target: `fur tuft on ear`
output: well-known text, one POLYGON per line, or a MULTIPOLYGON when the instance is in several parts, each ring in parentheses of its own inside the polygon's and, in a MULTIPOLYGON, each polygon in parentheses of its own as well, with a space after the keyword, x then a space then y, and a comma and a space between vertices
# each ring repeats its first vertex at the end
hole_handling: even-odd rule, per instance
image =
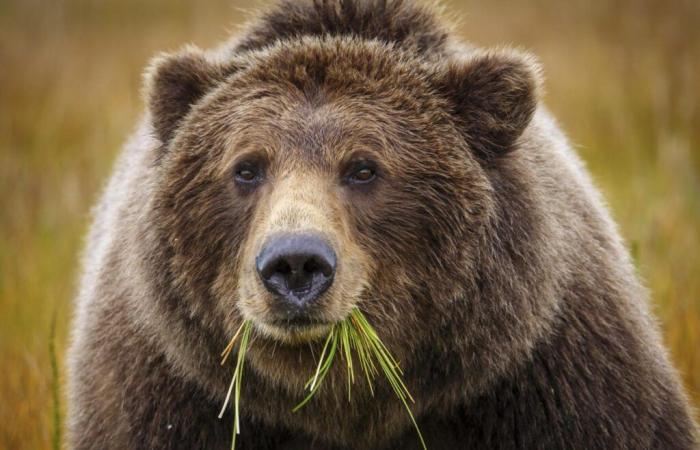
POLYGON ((516 141, 530 122, 537 107, 541 82, 540 67, 533 57, 513 51, 492 51, 471 55, 461 60, 450 62, 445 68, 440 77, 438 89, 452 102, 454 115, 460 126, 464 131, 470 146, 477 156, 483 159, 488 159, 505 154, 512 149, 516 141))
POLYGON ((156 136, 165 145, 170 141, 178 125, 194 104, 219 83, 224 80, 231 71, 226 69, 221 63, 210 61, 200 49, 190 47, 178 53, 162 55, 155 58, 147 70, 145 77, 145 86, 146 98, 156 136))

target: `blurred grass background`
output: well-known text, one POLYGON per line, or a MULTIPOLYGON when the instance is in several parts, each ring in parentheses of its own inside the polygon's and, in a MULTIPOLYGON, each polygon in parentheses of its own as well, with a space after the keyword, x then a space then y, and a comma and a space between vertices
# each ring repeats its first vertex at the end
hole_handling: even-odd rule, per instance
MULTIPOLYGON (((192 42, 203 47, 217 45, 246 15, 240 10, 256 6, 253 1, 135 0, 0 0, 0 297, 0 449, 38 449, 50 447, 52 427, 51 366, 48 347, 52 316, 56 314, 56 348, 61 372, 77 275, 79 251, 89 220, 89 211, 109 173, 112 161, 143 110, 140 94, 142 70, 153 54, 192 42)), ((696 0, 524 1, 444 1, 449 10, 461 17, 458 31, 464 38, 481 45, 513 44, 537 54, 547 74, 546 100, 580 152, 609 203, 652 294, 654 309, 660 319, 666 343, 696 405, 700 402, 700 25, 700 3, 696 0)))

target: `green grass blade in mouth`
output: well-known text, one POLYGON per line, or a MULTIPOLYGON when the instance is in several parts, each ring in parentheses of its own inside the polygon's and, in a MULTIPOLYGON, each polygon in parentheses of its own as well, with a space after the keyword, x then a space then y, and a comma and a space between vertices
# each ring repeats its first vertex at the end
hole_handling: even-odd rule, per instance
POLYGON ((417 433, 423 449, 427 449, 424 439, 409 405, 409 401, 415 402, 402 379, 403 373, 398 362, 383 343, 376 332, 359 309, 355 307, 348 318, 332 327, 326 340, 315 374, 305 385, 311 390, 304 399, 293 408, 293 412, 298 411, 310 401, 319 388, 332 366, 338 347, 346 362, 348 383, 348 399, 351 399, 351 386, 355 381, 352 351, 356 353, 359 364, 366 378, 371 395, 374 396, 373 382, 375 377, 381 372, 389 383, 392 389, 404 406, 417 433))
POLYGON ((371 396, 374 396, 373 381, 378 372, 374 363, 374 361, 368 353, 365 345, 361 345, 361 336, 354 327, 349 326, 350 340, 357 354, 360 366, 365 376, 371 396))
POLYGON ((223 365, 233 349, 236 342, 240 335, 240 343, 238 348, 236 365, 232 379, 223 405, 218 418, 222 418, 233 393, 234 424, 233 429, 231 450, 235 449, 237 435, 240 434, 240 398, 243 372, 245 360, 245 355, 247 350, 252 329, 252 323, 249 321, 244 321, 227 346, 222 355, 222 360, 221 364, 223 365))
POLYGON ((334 325, 331 330, 324 346, 315 375, 314 377, 307 382, 305 388, 308 388, 310 391, 302 401, 294 407, 292 411, 296 412, 308 403, 318 390, 329 371, 331 367, 335 357, 338 345, 339 335, 338 331, 338 326, 334 325))
POLYGON ((315 373, 313 378, 307 382, 304 388, 313 390, 315 386, 322 368, 325 364, 325 360, 329 344, 334 336, 333 330, 332 329, 326 340, 322 351, 320 357, 316 372, 315 373))
POLYGON ((54 311, 51 320, 49 342, 49 352, 51 372, 51 384, 53 415, 53 427, 51 439, 53 450, 60 450, 61 446, 61 425, 59 381, 59 371, 56 353, 55 339, 56 335, 56 312, 54 311))
POLYGON ((348 402, 351 398, 351 387, 354 382, 354 374, 352 353, 349 329, 352 327, 346 321, 340 323, 340 338, 341 346, 346 363, 347 371, 348 402))
MULTIPOLYGON (((383 343, 374 329, 359 309, 355 307, 348 318, 332 326, 326 339, 314 374, 303 387, 309 391, 302 401, 293 408, 293 412, 300 410, 312 399, 323 383, 331 369, 337 353, 341 354, 346 363, 348 400, 351 400, 351 387, 355 381, 355 367, 353 353, 357 356, 357 360, 366 380, 371 395, 374 396, 374 379, 381 373, 388 382, 395 394, 404 406, 417 433, 423 449, 428 449, 408 403, 414 401, 403 380, 403 373, 398 362, 383 343)), ((240 431, 240 402, 242 379, 245 357, 252 329, 252 322, 244 321, 222 353, 222 365, 232 352, 238 339, 240 338, 235 369, 219 418, 223 416, 229 402, 233 396, 234 423, 231 449, 235 449, 236 438, 240 431)))
POLYGON ((243 321, 243 322, 240 326, 227 346, 221 354, 222 359, 221 364, 223 365, 227 359, 231 352, 234 347, 235 343, 243 329, 245 328, 247 321, 243 321))
POLYGON ((404 383, 402 377, 403 373, 398 363, 385 346, 374 329, 369 323, 359 309, 355 308, 351 314, 350 320, 356 328, 361 338, 359 342, 366 346, 367 352, 375 357, 385 377, 389 382, 392 388, 403 404, 416 430, 423 449, 427 449, 424 439, 409 405, 407 399, 414 403, 414 400, 404 383))

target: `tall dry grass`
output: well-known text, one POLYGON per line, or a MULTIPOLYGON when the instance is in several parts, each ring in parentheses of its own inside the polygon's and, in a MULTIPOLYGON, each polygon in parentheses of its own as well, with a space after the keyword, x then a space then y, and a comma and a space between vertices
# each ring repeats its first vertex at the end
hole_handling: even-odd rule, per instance
MULTIPOLYGON (((141 113, 141 71, 151 55, 192 42, 204 46, 215 45, 243 17, 237 7, 250 7, 255 2, 175 0, 4 0, 0 5, 0 288, 0 448, 49 449, 52 437, 52 385, 49 346, 52 315, 56 314, 56 345, 60 370, 66 342, 79 250, 88 221, 88 211, 108 173, 114 156, 141 113)), ((483 1, 447 1, 448 9, 461 15, 460 35, 476 43, 486 45, 513 44, 536 53, 545 67, 548 103, 579 150, 608 201, 646 281, 671 355, 697 405, 700 397, 700 53, 700 3, 695 0, 622 0, 605 2, 536 0, 526 3, 501 0, 483 1)))

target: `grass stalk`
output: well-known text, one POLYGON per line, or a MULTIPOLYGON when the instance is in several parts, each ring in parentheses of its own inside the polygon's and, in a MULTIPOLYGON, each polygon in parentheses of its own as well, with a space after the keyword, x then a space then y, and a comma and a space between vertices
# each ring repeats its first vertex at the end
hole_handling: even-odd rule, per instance
POLYGON ((392 389, 404 406, 417 433, 423 449, 427 449, 424 439, 412 412, 409 403, 414 401, 402 378, 403 373, 398 362, 383 343, 376 332, 359 309, 354 307, 348 319, 333 326, 330 331, 320 357, 316 372, 306 385, 310 392, 306 396, 292 411, 296 412, 307 404, 318 390, 330 369, 338 347, 346 362, 348 388, 348 400, 351 400, 351 387, 355 381, 352 351, 357 355, 360 367, 365 376, 372 396, 374 395, 373 383, 376 376, 381 372, 389 383, 392 389), (330 344, 330 351, 325 351, 330 344))
POLYGON ((53 409, 52 423, 53 427, 52 438, 52 450, 60 450, 61 446, 61 412, 59 380, 59 372, 55 345, 56 323, 56 315, 55 311, 51 319, 49 342, 49 354, 51 370, 51 386, 53 409))
POLYGON ((234 423, 232 435, 232 442, 231 449, 235 450, 237 435, 240 434, 240 403, 241 389, 245 360, 245 355, 247 350, 252 329, 252 323, 249 321, 244 321, 239 328, 223 352, 221 364, 223 365, 232 351, 238 338, 240 337, 240 341, 237 354, 236 365, 230 385, 222 408, 219 414, 219 418, 222 418, 233 394, 233 401, 234 423))
MULTIPOLYGON (((350 402, 352 386, 355 382, 355 365, 353 354, 357 357, 357 361, 366 381, 371 395, 374 396, 374 381, 377 376, 382 374, 404 407, 417 433, 423 449, 427 448, 409 404, 415 402, 403 380, 403 372, 398 362, 383 343, 374 329, 359 309, 355 307, 348 318, 332 326, 323 346, 316 369, 304 386, 308 393, 291 411, 296 412, 308 404, 320 388, 329 373, 337 354, 340 353, 345 361, 347 373, 347 395, 350 402)), ((251 321, 244 321, 222 354, 222 365, 232 351, 238 338, 240 337, 236 366, 225 401, 219 416, 221 419, 233 394, 234 425, 232 449, 235 449, 236 435, 240 433, 240 413, 239 408, 243 369, 252 326, 251 321)))

